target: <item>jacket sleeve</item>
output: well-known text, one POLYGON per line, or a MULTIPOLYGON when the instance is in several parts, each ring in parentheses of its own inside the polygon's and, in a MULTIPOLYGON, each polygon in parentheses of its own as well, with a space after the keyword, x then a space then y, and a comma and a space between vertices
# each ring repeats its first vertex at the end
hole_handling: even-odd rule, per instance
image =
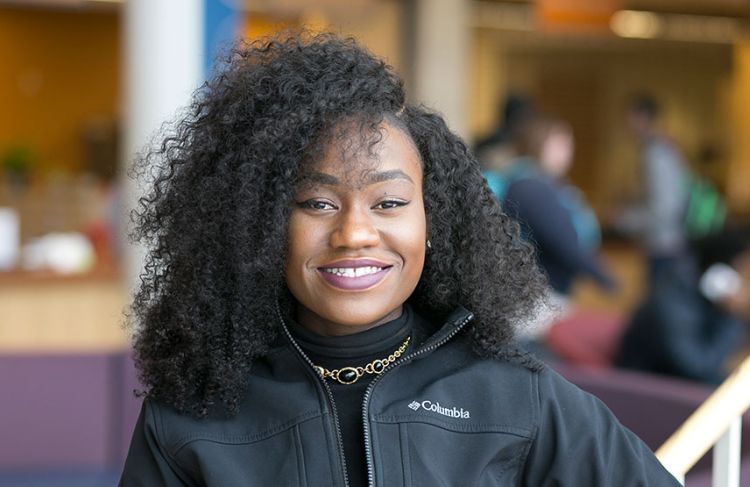
POLYGON ((168 455, 160 441, 157 430, 156 407, 151 401, 146 400, 143 405, 134 431, 129 450, 120 481, 118 487, 180 487, 193 485, 178 468, 168 455))
POLYGON ((538 375, 539 383, 538 411, 539 417, 538 430, 527 457, 522 485, 529 486, 607 486, 611 487, 672 486, 681 486, 662 466, 648 447, 630 431, 620 424, 611 412, 598 399, 574 386, 549 369, 545 369, 538 375))

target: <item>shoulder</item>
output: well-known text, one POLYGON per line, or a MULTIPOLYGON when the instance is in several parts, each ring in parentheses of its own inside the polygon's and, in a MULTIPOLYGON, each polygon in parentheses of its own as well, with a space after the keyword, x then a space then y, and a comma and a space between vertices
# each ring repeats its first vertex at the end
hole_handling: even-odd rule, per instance
POLYGON ((573 385, 549 367, 536 374, 538 415, 532 446, 526 459, 524 470, 528 485, 546 484, 554 479, 558 485, 600 485, 621 486, 628 485, 673 486, 679 485, 658 461, 651 450, 633 433, 620 423, 611 411, 596 397, 573 385))
MULTIPOLYGON (((545 406, 568 404, 574 406, 585 409, 590 407, 599 408, 604 406, 596 397, 574 385, 549 366, 540 362, 532 356, 522 352, 520 356, 509 358, 499 358, 481 359, 493 371, 499 387, 508 392, 513 391, 526 399, 527 405, 541 415, 545 406)), ((537 422, 542 418, 536 417, 537 422)))
POLYGON ((523 195, 530 195, 542 193, 551 193, 555 191, 555 188, 551 181, 540 175, 535 173, 513 181, 509 185, 508 190, 508 194, 523 195))
POLYGON ((206 416, 199 418, 180 412, 170 405, 151 399, 144 401, 143 411, 146 427, 152 430, 159 443, 169 452, 178 452, 190 443, 200 442, 234 444, 253 442, 275 435, 286 426, 296 424, 321 416, 324 412, 319 401, 319 393, 308 375, 312 373, 301 366, 295 366, 295 354, 287 349, 279 349, 256 362, 248 377, 245 391, 241 398, 237 412, 233 414, 228 413, 221 402, 215 403, 206 416))
POLYGON ((213 422, 209 419, 200 419, 180 412, 169 405, 152 398, 148 398, 144 401, 142 414, 144 419, 144 426, 148 433, 152 435, 163 450, 171 454, 178 452, 187 442, 197 437, 211 436, 211 428, 207 428, 208 424, 213 422))
POLYGON ((582 422, 578 425, 586 430, 590 425, 589 421, 592 419, 592 414, 602 414, 609 420, 616 422, 615 418, 606 406, 595 396, 581 389, 567 380, 549 366, 537 374, 537 389, 540 412, 542 416, 539 420, 544 421, 551 418, 544 416, 556 411, 564 415, 567 427, 582 422))
POLYGON ((647 143, 644 147, 644 154, 648 163, 654 165, 667 165, 678 164, 682 162, 682 155, 679 149, 675 143, 666 138, 660 137, 656 137, 647 143))
POLYGON ((525 221, 536 215, 542 215, 560 206, 559 199, 555 189, 549 182, 541 178, 534 177, 521 180, 512 183, 508 187, 504 201, 503 209, 511 214, 516 214, 521 220, 525 221))
POLYGON ((505 202, 516 208, 520 212, 524 214, 549 211, 561 206, 561 200, 559 190, 555 183, 548 178, 539 175, 522 179, 514 182, 508 186, 505 202))

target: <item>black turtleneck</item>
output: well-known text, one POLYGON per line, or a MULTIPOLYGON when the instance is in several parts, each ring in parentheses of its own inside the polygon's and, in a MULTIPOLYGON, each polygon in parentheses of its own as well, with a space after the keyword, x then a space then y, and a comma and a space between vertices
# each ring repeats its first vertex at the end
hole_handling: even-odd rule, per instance
MULTIPOLYGON (((348 366, 363 367, 371 361, 378 359, 384 359, 398 348, 412 332, 413 320, 413 311, 406 304, 400 317, 371 329, 350 335, 340 336, 322 336, 308 330, 295 322, 291 322, 291 333, 314 364, 331 370, 348 366)), ((332 392, 341 432, 349 485, 353 487, 367 485, 367 471, 364 444, 362 414, 363 398, 367 387, 375 376, 370 374, 364 374, 356 383, 345 385, 331 379, 327 380, 332 392)), ((412 348, 413 342, 408 347, 412 348)))

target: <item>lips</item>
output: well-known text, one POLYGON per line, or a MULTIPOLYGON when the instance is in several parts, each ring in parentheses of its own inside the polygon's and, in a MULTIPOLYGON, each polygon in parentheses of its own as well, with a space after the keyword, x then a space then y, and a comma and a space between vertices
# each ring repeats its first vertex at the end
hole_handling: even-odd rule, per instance
POLYGON ((392 267, 392 265, 377 260, 369 259, 358 259, 356 260, 343 260, 334 262, 318 268, 317 270, 319 274, 327 283, 336 288, 348 291, 359 291, 368 289, 376 285, 383 280, 392 267))

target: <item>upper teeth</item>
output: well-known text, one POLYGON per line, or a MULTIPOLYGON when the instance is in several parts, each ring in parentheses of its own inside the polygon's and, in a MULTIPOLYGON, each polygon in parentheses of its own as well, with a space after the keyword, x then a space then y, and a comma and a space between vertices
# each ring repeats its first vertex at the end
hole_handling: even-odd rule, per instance
POLYGON ((323 271, 334 274, 338 276, 349 277, 358 277, 375 273, 380 272, 384 268, 371 266, 366 267, 348 268, 324 268, 323 271))

